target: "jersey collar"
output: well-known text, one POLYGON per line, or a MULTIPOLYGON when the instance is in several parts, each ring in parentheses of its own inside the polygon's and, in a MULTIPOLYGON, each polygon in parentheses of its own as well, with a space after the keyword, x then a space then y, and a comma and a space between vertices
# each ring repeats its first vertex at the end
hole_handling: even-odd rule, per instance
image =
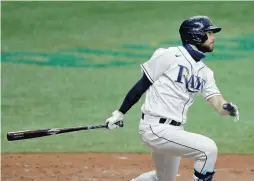
POLYGON ((205 58, 205 54, 198 50, 197 49, 196 47, 190 44, 184 44, 183 46, 188 52, 195 61, 198 62, 202 59, 205 58))

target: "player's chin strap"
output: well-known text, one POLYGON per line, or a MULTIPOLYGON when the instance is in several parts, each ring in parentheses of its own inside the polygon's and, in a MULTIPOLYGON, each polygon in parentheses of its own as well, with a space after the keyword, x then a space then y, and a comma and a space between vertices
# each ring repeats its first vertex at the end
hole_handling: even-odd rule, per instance
POLYGON ((216 172, 212 171, 214 172, 203 171, 202 173, 198 172, 195 170, 194 169, 194 174, 197 178, 197 181, 212 181, 214 173, 216 172))

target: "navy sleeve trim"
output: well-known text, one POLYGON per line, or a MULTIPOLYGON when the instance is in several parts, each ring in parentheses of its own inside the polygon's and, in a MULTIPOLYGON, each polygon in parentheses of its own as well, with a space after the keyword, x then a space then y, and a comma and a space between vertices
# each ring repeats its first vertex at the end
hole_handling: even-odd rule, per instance
POLYGON ((140 80, 136 82, 136 84, 130 89, 125 98, 119 110, 121 112, 124 114, 135 104, 137 103, 142 96, 146 91, 152 84, 148 78, 147 77, 145 73, 144 73, 140 80))

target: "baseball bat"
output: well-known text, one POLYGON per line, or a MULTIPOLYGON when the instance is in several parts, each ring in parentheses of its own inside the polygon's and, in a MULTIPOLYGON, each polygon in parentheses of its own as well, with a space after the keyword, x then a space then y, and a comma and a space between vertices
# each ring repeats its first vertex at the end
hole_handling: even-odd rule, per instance
MULTIPOLYGON (((98 125, 83 126, 64 128, 50 128, 42 129, 26 130, 22 131, 8 132, 7 135, 7 140, 9 141, 22 140, 36 138, 41 137, 50 136, 58 134, 68 133, 73 132, 84 130, 89 130, 101 128, 108 128, 108 124, 100 124, 98 125)), ((119 127, 123 127, 123 123, 122 122, 118 122, 119 127)))

